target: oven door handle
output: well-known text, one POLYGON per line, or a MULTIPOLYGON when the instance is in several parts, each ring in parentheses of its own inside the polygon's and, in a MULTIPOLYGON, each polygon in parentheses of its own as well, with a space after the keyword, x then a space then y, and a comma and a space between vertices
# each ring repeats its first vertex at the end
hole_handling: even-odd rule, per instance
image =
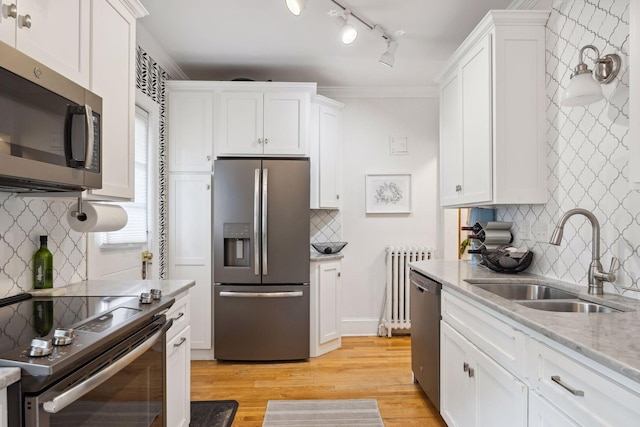
POLYGON ((139 346, 108 367, 76 386, 62 393, 51 400, 43 403, 44 410, 49 413, 56 413, 62 410, 74 402, 112 377, 156 344, 160 337, 165 334, 172 324, 173 320, 168 320, 162 328, 139 346))

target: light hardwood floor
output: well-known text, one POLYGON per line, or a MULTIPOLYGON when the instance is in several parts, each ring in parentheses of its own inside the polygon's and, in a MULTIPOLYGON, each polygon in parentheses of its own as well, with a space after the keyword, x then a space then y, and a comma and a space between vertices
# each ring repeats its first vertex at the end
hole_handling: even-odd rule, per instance
POLYGON ((205 361, 193 361, 191 365, 191 400, 210 400, 233 399, 240 403, 233 423, 234 427, 261 426, 268 400, 289 399, 341 399, 376 398, 386 427, 407 426, 441 427, 446 425, 418 385, 412 382, 410 354, 410 337, 345 337, 342 341, 342 348, 317 358, 302 362, 280 363, 248 363, 205 361))

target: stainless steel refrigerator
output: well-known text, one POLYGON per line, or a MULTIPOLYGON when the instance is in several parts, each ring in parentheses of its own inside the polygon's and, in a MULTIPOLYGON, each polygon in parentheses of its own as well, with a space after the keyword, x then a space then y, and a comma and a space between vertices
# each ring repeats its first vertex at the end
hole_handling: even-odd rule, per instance
POLYGON ((305 158, 219 158, 214 164, 213 228, 214 248, 214 353, 217 360, 266 361, 305 359, 309 357, 309 219, 309 193, 310 183, 309 160, 305 158))

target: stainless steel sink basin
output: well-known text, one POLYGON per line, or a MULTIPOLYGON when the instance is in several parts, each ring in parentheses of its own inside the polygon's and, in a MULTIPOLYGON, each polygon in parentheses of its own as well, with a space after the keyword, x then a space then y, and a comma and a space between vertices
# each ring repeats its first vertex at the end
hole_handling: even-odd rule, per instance
POLYGON ((488 283, 486 284, 472 284, 474 286, 485 290, 507 299, 518 300, 535 300, 570 299, 577 298, 577 295, 572 293, 548 286, 528 283, 488 283))
POLYGON ((616 313, 621 311, 616 309, 595 303, 577 300, 573 301, 547 300, 532 300, 528 301, 518 301, 519 304, 535 309, 548 311, 561 312, 595 313, 616 313))

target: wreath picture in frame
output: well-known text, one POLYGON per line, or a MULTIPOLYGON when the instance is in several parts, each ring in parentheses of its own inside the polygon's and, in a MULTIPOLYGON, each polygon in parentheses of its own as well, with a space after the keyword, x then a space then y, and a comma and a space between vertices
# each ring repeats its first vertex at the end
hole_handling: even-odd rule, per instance
POLYGON ((384 213, 411 213, 411 174, 367 174, 365 186, 365 201, 367 214, 384 213))

